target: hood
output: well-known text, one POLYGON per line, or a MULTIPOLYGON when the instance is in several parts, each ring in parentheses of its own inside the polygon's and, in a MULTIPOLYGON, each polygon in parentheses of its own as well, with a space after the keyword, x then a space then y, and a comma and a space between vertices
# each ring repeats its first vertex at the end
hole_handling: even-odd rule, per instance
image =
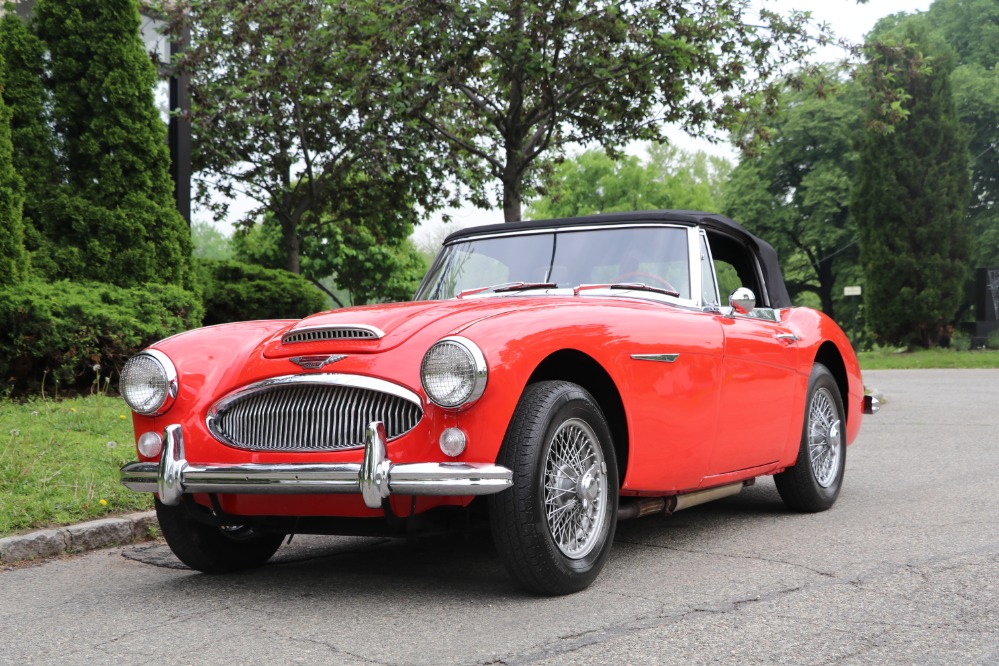
POLYGON ((550 306, 546 299, 525 299, 489 298, 487 299, 431 301, 364 306, 324 312, 302 319, 273 337, 264 347, 264 356, 268 358, 283 358, 300 355, 339 353, 377 353, 393 349, 430 326, 440 331, 440 337, 454 333, 477 321, 511 311, 550 306))

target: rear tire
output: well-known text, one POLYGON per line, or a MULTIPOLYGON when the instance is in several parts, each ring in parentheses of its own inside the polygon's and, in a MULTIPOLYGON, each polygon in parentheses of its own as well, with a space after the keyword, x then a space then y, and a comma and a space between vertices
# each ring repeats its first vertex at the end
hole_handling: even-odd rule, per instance
POLYGON ((803 428, 798 456, 794 466, 774 476, 776 487, 786 506, 793 511, 804 512, 817 512, 827 510, 835 503, 841 488, 845 469, 846 451, 845 430, 846 420, 841 394, 833 376, 824 365, 816 363, 810 375, 803 428))
POLYGON ((209 525, 197 519, 186 505, 172 506, 165 505, 156 499, 155 506, 160 528, 167 543, 179 560, 192 569, 211 574, 235 572, 260 567, 276 552, 285 536, 278 534, 258 533, 248 526, 220 527, 209 525))
POLYGON ((615 533, 618 504, 618 473, 609 427, 600 409, 589 393, 578 385, 562 381, 548 381, 530 385, 525 391, 511 421, 497 462, 513 471, 514 487, 490 497, 490 518, 495 544, 506 568, 517 581, 531 592, 542 595, 563 595, 580 591, 591 584, 606 563, 615 533))

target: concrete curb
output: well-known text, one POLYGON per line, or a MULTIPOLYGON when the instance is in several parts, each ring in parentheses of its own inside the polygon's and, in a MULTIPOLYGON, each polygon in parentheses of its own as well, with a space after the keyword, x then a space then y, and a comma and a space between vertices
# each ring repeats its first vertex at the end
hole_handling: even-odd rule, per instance
POLYGON ((64 527, 42 530, 26 534, 0 538, 0 564, 4 564, 51 557, 128 544, 148 538, 150 534, 150 529, 158 526, 154 510, 97 520, 64 527))

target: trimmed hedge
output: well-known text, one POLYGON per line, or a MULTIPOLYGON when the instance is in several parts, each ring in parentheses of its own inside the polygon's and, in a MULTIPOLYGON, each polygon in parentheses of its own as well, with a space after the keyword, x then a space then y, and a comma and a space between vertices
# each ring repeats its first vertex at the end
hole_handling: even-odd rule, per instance
POLYGON ((269 269, 257 265, 228 260, 195 259, 195 265, 203 291, 205 312, 204 325, 263 319, 298 319, 327 308, 327 297, 314 285, 302 276, 279 269, 269 269))
POLYGON ((204 309, 198 295, 174 285, 149 284, 144 287, 122 288, 104 284, 63 281, 52 283, 28 281, 15 288, 0 288, 0 379, 9 391, 19 393, 58 386, 60 390, 83 390, 94 384, 98 377, 116 377, 129 356, 155 341, 200 325, 204 309))

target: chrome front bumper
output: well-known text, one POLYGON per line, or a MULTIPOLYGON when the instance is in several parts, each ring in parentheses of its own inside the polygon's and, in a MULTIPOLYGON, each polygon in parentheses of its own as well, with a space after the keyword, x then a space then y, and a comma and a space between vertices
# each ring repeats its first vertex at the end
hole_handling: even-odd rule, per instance
POLYGON ((302 464, 190 464, 184 457, 182 431, 180 425, 169 425, 164 432, 164 443, 159 462, 132 462, 122 467, 120 473, 122 484, 133 491, 157 493, 161 502, 168 505, 179 505, 183 494, 198 493, 281 494, 361 494, 368 508, 380 508, 384 499, 392 495, 471 496, 497 493, 512 485, 512 471, 504 467, 487 463, 428 463, 394 464, 387 459, 385 430, 382 422, 373 422, 368 426, 362 463, 302 464))

